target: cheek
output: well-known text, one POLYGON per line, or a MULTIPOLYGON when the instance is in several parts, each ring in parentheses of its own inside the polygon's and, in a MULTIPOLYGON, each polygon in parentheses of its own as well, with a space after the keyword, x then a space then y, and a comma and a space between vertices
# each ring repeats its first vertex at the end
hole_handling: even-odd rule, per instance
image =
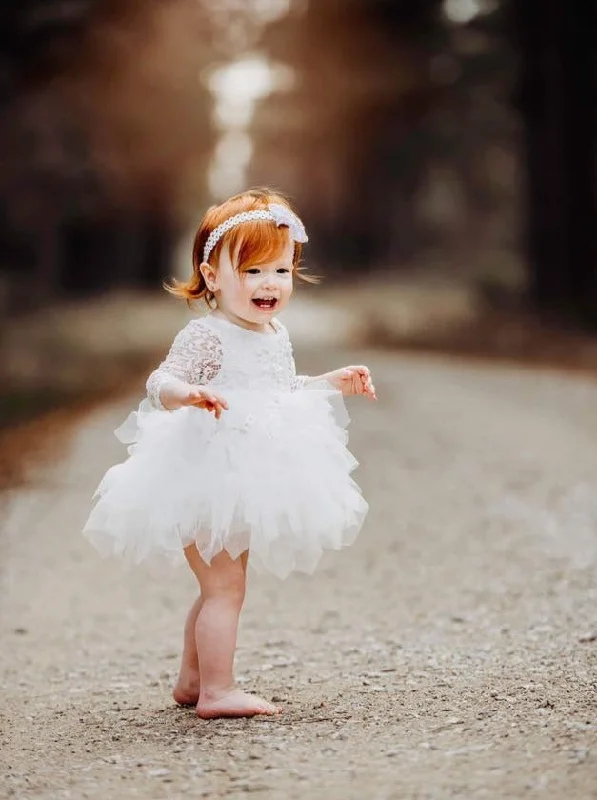
POLYGON ((243 300, 248 295, 252 293, 254 289, 253 284, 256 282, 249 279, 255 276, 248 276, 241 278, 233 275, 230 280, 225 283, 222 287, 223 292, 229 296, 232 300, 243 300))
POLYGON ((256 289, 260 287, 260 275, 245 274, 243 278, 238 280, 237 295, 246 295, 253 294, 256 289))

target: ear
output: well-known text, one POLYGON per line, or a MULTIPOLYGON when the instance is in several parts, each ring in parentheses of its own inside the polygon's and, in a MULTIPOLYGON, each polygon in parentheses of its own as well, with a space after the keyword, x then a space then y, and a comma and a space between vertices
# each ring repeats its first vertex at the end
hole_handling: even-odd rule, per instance
POLYGON ((213 292, 218 290, 218 274, 216 269, 206 262, 202 262, 199 267, 202 275, 204 279, 208 290, 213 292))

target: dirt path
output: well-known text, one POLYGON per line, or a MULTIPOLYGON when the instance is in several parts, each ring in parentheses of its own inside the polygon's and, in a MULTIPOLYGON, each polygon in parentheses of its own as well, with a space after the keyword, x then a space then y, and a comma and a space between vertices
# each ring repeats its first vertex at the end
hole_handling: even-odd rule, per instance
MULTIPOLYGON (((352 449, 363 464, 358 477, 373 507, 365 529, 353 549, 329 557, 314 578, 294 578, 282 584, 262 576, 252 580, 238 654, 239 680, 283 705, 280 719, 203 722, 171 703, 169 692, 176 671, 183 615, 194 589, 185 572, 157 577, 143 570, 126 574, 118 565, 101 561, 78 533, 88 509, 89 496, 106 467, 121 457, 121 445, 109 435, 136 399, 97 410, 76 430, 68 456, 40 473, 32 487, 11 497, 0 543, 2 572, 1 615, 0 797, 80 800, 244 797, 249 794, 273 800, 384 800, 533 797, 584 800, 597 796, 597 385, 586 379, 387 354, 350 354, 371 364, 381 400, 376 407, 353 401, 352 449)), ((299 365, 317 371, 319 356, 304 352, 299 365)), ((325 364, 344 363, 347 354, 326 352, 325 364)))

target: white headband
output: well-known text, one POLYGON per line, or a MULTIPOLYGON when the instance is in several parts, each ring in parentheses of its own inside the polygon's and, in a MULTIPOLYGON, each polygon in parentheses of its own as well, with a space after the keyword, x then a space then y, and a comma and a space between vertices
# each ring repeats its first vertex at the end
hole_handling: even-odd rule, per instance
POLYGON ((293 241, 303 243, 307 242, 308 238, 303 224, 296 214, 286 206, 276 203, 271 203, 266 209, 242 212, 231 217, 214 229, 209 236, 204 247, 203 262, 207 263, 210 255, 217 243, 224 234, 239 224, 254 220, 263 220, 275 222, 277 226, 284 225, 288 226, 293 241))

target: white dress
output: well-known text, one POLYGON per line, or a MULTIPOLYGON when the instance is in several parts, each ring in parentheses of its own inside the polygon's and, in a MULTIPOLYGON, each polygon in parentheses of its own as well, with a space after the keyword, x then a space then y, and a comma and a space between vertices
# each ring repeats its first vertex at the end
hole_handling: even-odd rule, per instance
POLYGON ((148 397, 115 433, 120 440, 129 444, 129 458, 108 470, 93 497, 97 499, 83 531, 103 555, 121 555, 135 564, 154 554, 182 557, 182 548, 194 542, 206 562, 225 548, 233 558, 248 549, 251 564, 285 578, 293 570, 313 572, 324 549, 339 549, 354 542, 369 507, 349 474, 358 464, 346 447, 348 419, 341 394, 326 384, 314 384, 296 375, 291 344, 285 327, 275 320, 271 335, 244 329, 219 316, 212 314, 191 321, 177 336, 166 359, 147 381, 148 397), (218 421, 206 410, 190 407, 167 412, 159 401, 161 386, 175 378, 215 389, 230 405, 218 421))

